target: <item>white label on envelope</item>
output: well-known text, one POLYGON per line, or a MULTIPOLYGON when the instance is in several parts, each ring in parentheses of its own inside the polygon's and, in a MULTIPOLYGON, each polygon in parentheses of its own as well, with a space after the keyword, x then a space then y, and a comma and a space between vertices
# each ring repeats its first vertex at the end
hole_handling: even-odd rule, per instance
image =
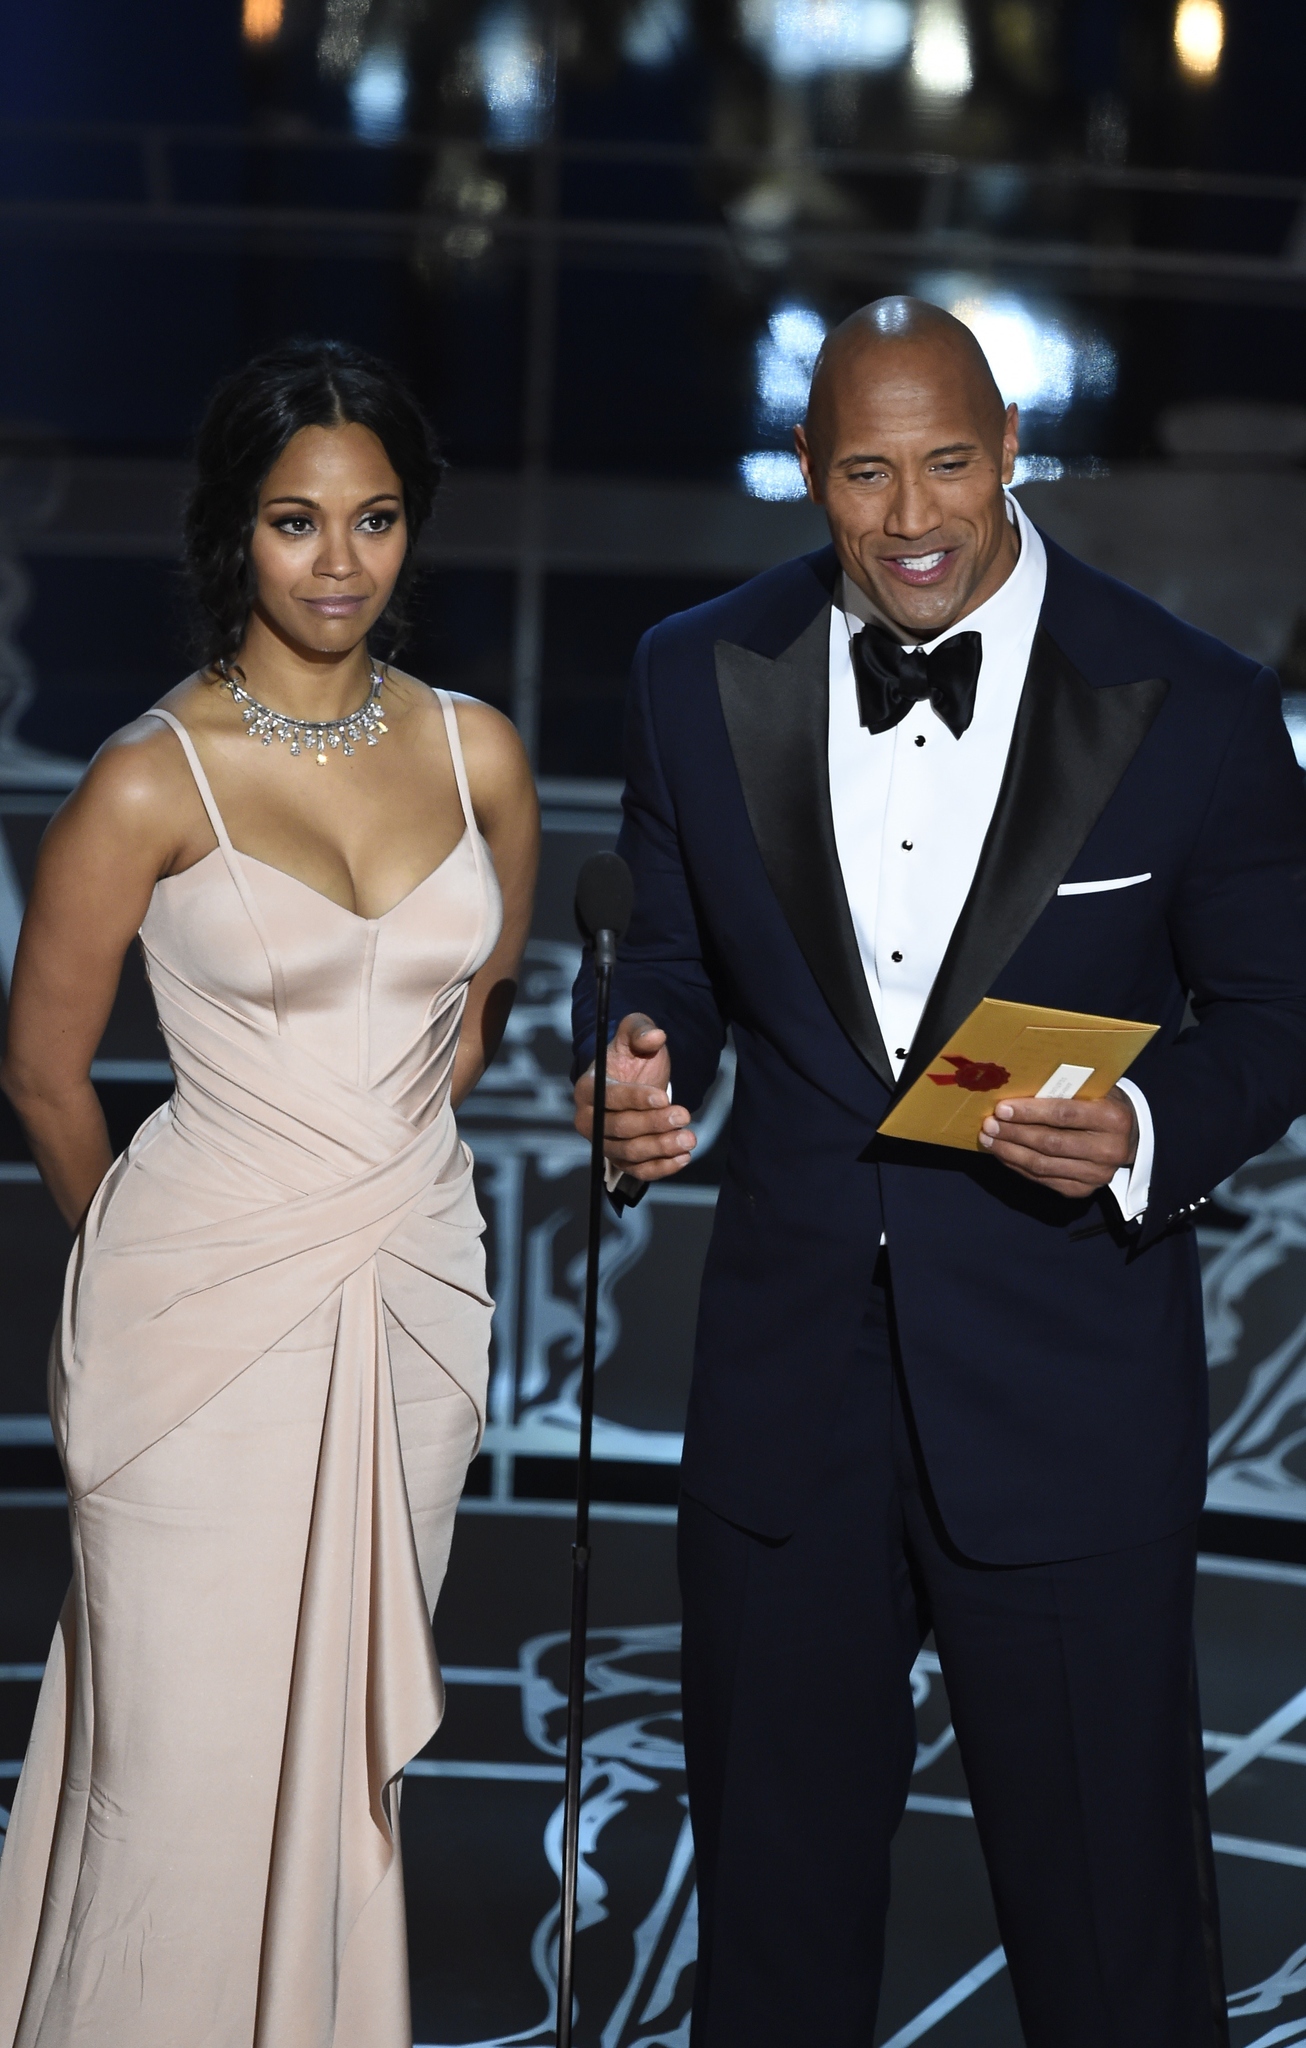
POLYGON ((1094 1067, 1062 1063, 1037 1092, 1037 1099, 1072 1099, 1095 1071, 1094 1067))

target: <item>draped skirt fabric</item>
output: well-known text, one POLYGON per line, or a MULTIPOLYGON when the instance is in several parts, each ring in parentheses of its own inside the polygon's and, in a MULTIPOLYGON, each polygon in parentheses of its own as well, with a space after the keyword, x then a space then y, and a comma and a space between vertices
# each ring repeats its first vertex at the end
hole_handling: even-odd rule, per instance
POLYGON ((310 1061, 289 1039, 244 1031, 178 992, 152 961, 156 995, 179 1077, 176 1097, 142 1128, 97 1195, 72 1258, 51 1361, 51 1411, 69 1482, 75 1578, 53 1647, 0 1871, 0 2048, 410 2048, 396 1779, 438 1726, 444 1702, 430 1626, 464 1473, 483 1420, 490 1308, 471 1163, 447 1104, 419 1131, 391 1104, 310 1061))
MULTIPOLYGON (((13 1821, 13 1845, 0 1862, 0 2039, 28 2044, 226 2048, 259 2040, 409 2048, 402 1881, 396 1857, 343 1944, 334 2027, 317 1998, 273 2032, 259 2013, 260 1966, 304 1572, 333 1356, 329 1307, 79 1506, 72 1520, 77 1574, 63 1613, 13 1821)), ((477 1420, 462 1390, 397 1356, 395 1375, 405 1459, 419 1474, 418 1545, 427 1598, 434 1605, 477 1420)), ((306 1757, 306 1792, 334 1819, 344 1782, 339 1763, 306 1757)), ((331 1924, 338 1881, 317 1870, 319 1897, 299 1900, 313 1930, 331 1924)), ((276 1985, 275 1954, 268 1953, 264 2014, 276 1985)), ((283 2007, 301 1988, 295 1979, 278 1991, 283 2007)))

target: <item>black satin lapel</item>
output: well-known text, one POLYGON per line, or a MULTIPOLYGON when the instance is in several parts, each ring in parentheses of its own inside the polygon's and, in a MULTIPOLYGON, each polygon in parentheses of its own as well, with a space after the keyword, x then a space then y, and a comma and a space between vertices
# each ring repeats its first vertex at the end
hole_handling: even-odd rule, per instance
POLYGON ((973 882, 927 1002, 899 1084, 899 1094, 912 1084, 986 993, 1049 902, 1115 790, 1168 693, 1168 680, 1153 677, 1096 689, 1085 681, 1044 628, 1036 637, 999 794, 973 882))
POLYGON ((833 1013, 851 1041, 886 1086, 893 1088, 892 1074, 862 966, 836 850, 828 775, 829 608, 827 604, 792 645, 774 660, 729 642, 717 642, 715 653, 719 696, 751 826, 770 882, 791 929, 833 1013))

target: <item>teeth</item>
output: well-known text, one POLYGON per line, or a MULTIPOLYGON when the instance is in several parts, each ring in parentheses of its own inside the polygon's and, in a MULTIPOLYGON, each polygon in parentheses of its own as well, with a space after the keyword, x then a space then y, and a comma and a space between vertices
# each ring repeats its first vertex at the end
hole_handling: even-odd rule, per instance
POLYGON ((912 572, 927 572, 938 566, 944 560, 946 551, 941 550, 914 557, 902 557, 896 558, 900 566, 912 572))

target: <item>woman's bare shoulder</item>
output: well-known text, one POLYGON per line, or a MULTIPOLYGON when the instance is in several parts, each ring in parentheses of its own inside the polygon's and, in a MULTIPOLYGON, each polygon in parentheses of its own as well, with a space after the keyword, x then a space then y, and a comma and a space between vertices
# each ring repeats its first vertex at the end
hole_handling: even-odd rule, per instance
MULTIPOLYGON (((455 712, 459 738, 474 799, 478 805, 500 797, 517 797, 534 787, 528 759, 516 728, 510 719, 488 703, 457 691, 447 691, 455 712)), ((409 701, 420 700, 429 716, 440 717, 436 689, 402 672, 390 671, 409 701)))
POLYGON ((527 754, 514 724, 494 707, 470 697, 456 696, 454 702, 470 791, 484 829, 492 833, 497 823, 510 817, 519 826, 538 814, 537 794, 527 754))
POLYGON ((517 728, 509 718, 490 704, 470 696, 451 692, 461 741, 470 777, 478 770, 484 775, 513 784, 531 780, 528 759, 517 728))
MULTIPOLYGON (((111 734, 97 751, 79 785, 61 811, 61 817, 88 826, 97 823, 132 827, 153 826, 149 836, 167 837, 174 820, 181 822, 193 799, 193 779, 179 740, 153 708, 111 734)), ((192 677, 166 694, 159 705, 187 723, 192 691, 199 686, 192 677)))

